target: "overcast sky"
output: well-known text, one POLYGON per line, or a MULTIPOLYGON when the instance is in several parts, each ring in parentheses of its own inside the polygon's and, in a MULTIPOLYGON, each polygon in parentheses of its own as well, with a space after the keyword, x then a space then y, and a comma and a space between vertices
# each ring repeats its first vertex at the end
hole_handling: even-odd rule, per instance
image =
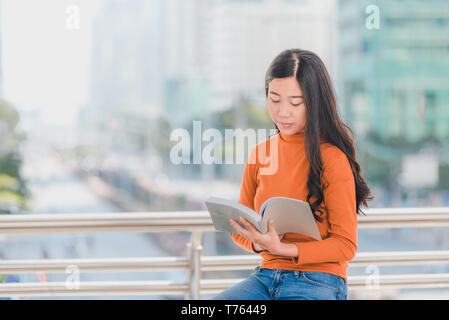
POLYGON ((43 112, 43 116, 46 122, 57 124, 70 124, 75 118, 78 109, 87 99, 89 59, 91 44, 90 32, 92 19, 99 9, 101 0, 1 0, 2 54, 4 97, 20 110, 27 110, 38 109, 43 112))

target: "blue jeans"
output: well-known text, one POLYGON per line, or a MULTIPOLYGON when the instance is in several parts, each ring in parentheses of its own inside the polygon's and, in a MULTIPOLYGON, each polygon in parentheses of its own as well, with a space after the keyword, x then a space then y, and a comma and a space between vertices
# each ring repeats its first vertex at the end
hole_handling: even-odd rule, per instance
POLYGON ((347 300, 347 286, 346 279, 332 274, 321 272, 296 271, 292 270, 270 269, 263 268, 257 266, 254 273, 246 279, 230 288, 225 290, 212 298, 212 300, 347 300))

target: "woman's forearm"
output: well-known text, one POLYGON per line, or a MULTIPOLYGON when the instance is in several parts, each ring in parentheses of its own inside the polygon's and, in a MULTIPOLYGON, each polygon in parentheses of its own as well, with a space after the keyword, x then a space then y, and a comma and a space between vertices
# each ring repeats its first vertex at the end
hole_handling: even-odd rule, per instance
POLYGON ((291 243, 283 243, 281 242, 280 246, 276 253, 275 254, 283 256, 294 257, 298 257, 298 250, 296 245, 291 243))

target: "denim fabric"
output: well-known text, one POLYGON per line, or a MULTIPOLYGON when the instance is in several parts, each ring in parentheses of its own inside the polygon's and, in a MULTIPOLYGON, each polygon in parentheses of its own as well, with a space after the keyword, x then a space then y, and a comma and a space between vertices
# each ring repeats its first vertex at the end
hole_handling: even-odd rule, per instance
POLYGON ((332 274, 321 272, 298 271, 290 270, 270 269, 262 268, 258 266, 253 273, 246 279, 230 288, 225 290, 212 298, 212 300, 347 300, 347 286, 346 279, 332 274))

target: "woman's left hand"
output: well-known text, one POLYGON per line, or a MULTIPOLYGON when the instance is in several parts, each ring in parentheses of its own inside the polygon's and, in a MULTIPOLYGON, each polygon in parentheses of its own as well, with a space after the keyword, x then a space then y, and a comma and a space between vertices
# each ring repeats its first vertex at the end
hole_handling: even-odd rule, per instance
POLYGON ((269 251, 272 253, 277 255, 281 250, 282 245, 281 240, 284 234, 278 235, 274 227, 274 223, 271 219, 268 223, 268 232, 264 233, 260 233, 252 224, 242 217, 240 217, 240 221, 246 228, 246 230, 240 226, 240 224, 233 219, 229 219, 231 224, 239 233, 241 235, 247 239, 258 245, 264 249, 269 251))

